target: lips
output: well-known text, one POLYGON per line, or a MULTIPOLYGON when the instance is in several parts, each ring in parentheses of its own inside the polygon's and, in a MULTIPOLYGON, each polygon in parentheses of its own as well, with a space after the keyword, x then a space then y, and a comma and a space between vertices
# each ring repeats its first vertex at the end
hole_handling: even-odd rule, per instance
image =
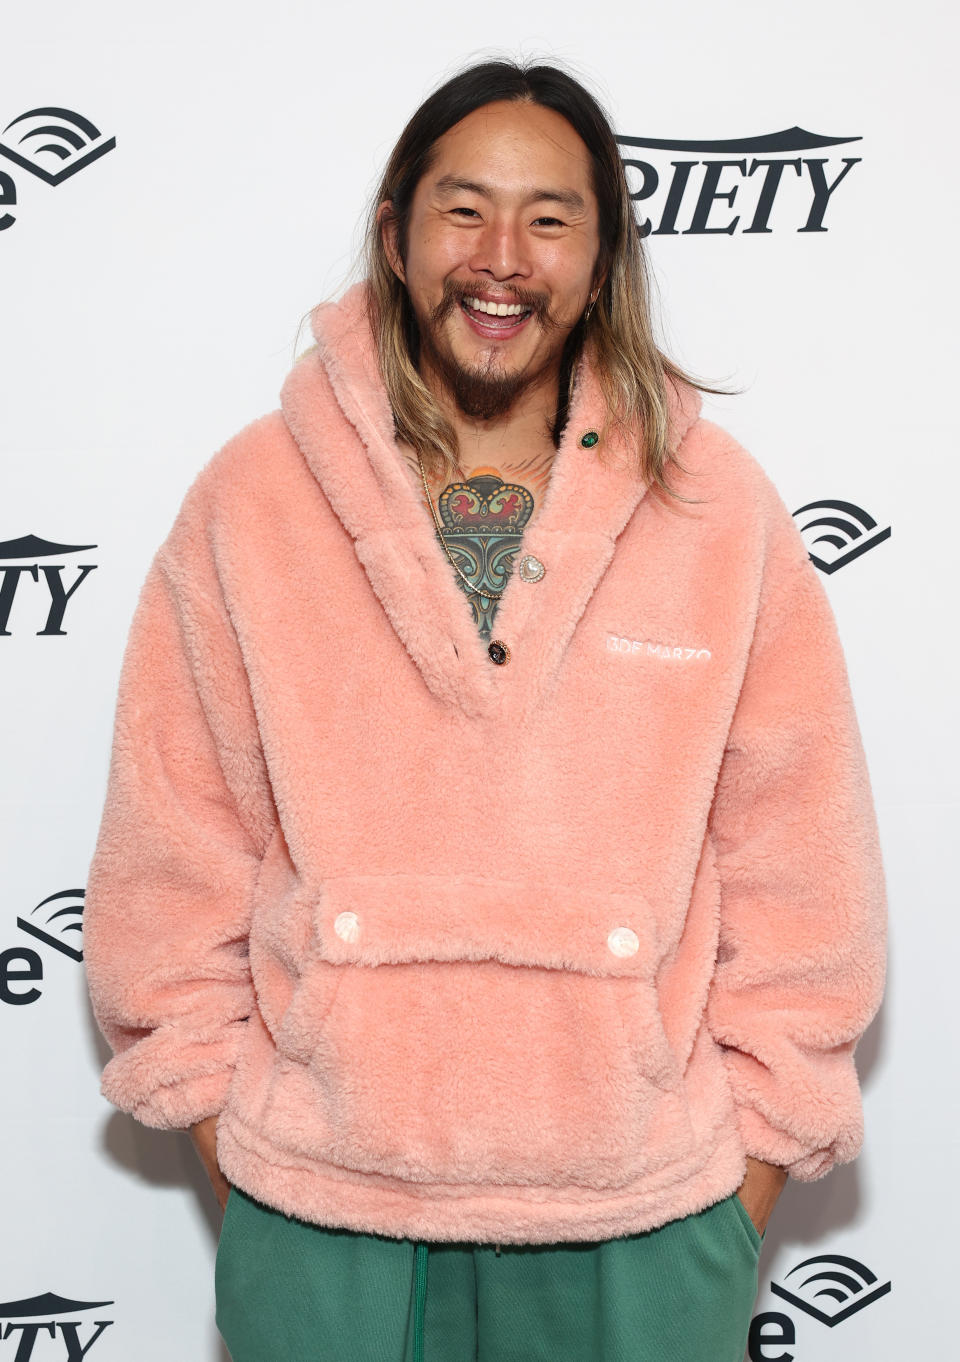
POLYGON ((487 338, 507 339, 519 333, 527 323, 532 313, 531 309, 518 304, 494 303, 467 297, 460 300, 460 308, 472 328, 479 334, 487 338), (496 312, 489 310, 496 307, 496 312))

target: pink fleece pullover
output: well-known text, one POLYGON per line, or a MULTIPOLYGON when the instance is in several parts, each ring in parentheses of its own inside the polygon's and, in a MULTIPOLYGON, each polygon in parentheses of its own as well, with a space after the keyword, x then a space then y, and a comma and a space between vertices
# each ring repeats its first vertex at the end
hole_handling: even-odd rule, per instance
POLYGON ((696 390, 670 386, 670 443, 689 470, 672 482, 698 504, 666 503, 636 479, 627 446, 605 435, 606 462, 578 440, 605 420, 590 358, 584 360, 546 497, 522 544, 546 566, 541 580, 509 579, 493 629, 512 655, 495 666, 437 537, 416 479, 400 457, 359 286, 312 314, 316 345, 293 365, 279 407, 230 438, 197 476, 144 581, 122 664, 107 795, 86 893, 85 952, 92 1006, 113 1052, 101 1085, 110 1101, 151 1127, 182 1128, 216 1113, 218 1154, 226 1178, 265 1203, 309 1221, 398 1237, 521 1243, 600 1240, 652 1228, 718 1201, 742 1182, 747 1153, 810 1181, 860 1153, 864 1120, 853 1050, 881 1003, 887 954, 884 876, 867 769, 834 616, 794 521, 758 461, 701 412, 696 390))

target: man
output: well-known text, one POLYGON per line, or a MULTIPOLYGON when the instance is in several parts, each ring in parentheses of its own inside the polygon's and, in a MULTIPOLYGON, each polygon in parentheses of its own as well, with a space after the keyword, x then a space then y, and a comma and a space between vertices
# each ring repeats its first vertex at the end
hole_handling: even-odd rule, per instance
POLYGON ((863 1124, 852 1051, 881 1002, 885 957, 884 883, 866 767, 833 618, 794 523, 756 461, 700 413, 697 385, 655 349, 642 255, 615 141, 603 113, 581 85, 554 68, 487 62, 449 80, 415 113, 393 152, 371 215, 367 283, 313 314, 316 344, 285 381, 281 409, 231 440, 196 480, 145 584, 124 662, 108 798, 87 892, 87 956, 93 1005, 116 1054, 104 1073, 104 1093, 150 1125, 190 1129, 227 1218, 217 1255, 217 1319, 235 1362, 267 1358, 663 1359, 740 1362, 754 1298, 762 1236, 787 1174, 809 1181, 859 1153, 863 1124))

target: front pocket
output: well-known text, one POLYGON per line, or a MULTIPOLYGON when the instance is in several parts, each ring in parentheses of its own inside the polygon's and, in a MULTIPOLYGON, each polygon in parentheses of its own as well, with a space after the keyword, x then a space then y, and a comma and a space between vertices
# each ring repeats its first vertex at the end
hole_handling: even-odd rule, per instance
POLYGON ((312 958, 283 1024, 284 1052, 304 1065, 314 1080, 317 1127, 301 1133, 303 1152, 361 1171, 426 1182, 576 1185, 605 1190, 678 1158, 691 1131, 680 1075, 662 1024, 654 980, 660 956, 652 911, 639 893, 570 890, 558 885, 435 876, 348 876, 326 882, 317 908, 312 958))
POLYGON ((731 1203, 754 1251, 759 1254, 762 1247, 763 1240, 748 1211, 738 1194, 734 1191, 728 1199, 731 1203))
POLYGON ((215 1263, 219 1263, 227 1240, 229 1229, 232 1224, 234 1204, 236 1199, 234 1186, 230 1185, 228 1195, 223 1212, 216 1250, 215 1263))

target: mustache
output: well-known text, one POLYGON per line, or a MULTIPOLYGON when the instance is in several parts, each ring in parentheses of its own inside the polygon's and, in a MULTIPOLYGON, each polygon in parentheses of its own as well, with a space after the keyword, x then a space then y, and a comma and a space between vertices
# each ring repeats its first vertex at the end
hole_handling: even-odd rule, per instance
MULTIPOLYGON (((531 311, 543 329, 559 329, 560 323, 550 310, 548 295, 542 292, 510 286, 502 295, 498 294, 498 301, 503 301, 509 305, 518 304, 531 311)), ((447 280, 444 285, 442 298, 429 316, 433 326, 439 326, 466 299, 484 293, 490 287, 484 282, 469 284, 459 281, 447 280)))

